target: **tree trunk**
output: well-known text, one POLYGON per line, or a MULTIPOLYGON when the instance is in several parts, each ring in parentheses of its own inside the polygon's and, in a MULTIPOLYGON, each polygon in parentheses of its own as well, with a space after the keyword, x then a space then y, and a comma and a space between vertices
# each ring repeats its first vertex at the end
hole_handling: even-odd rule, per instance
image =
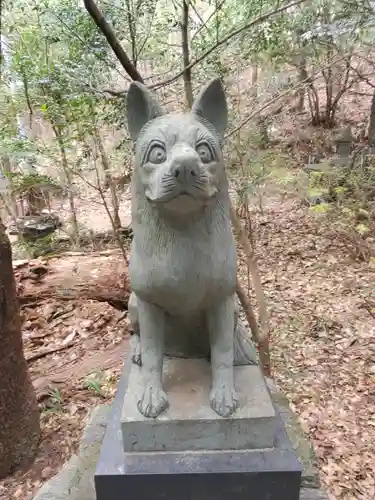
POLYGON ((4 477, 13 471, 16 466, 25 464, 33 459, 38 447, 40 433, 39 412, 35 392, 30 379, 23 351, 20 316, 12 265, 11 247, 3 225, 0 220, 0 375, 0 478, 4 477))
POLYGON ((181 28, 182 45, 183 59, 183 65, 185 69, 183 75, 185 93, 186 101, 188 108, 191 109, 193 102, 193 96, 191 76, 191 68, 188 67, 190 63, 189 48, 189 33, 188 29, 189 15, 189 4, 187 0, 183 0, 183 6, 181 28))
POLYGON ((57 141, 59 145, 61 156, 62 168, 64 172, 67 186, 68 194, 68 199, 70 211, 70 221, 72 228, 72 235, 78 242, 79 236, 79 231, 77 218, 74 198, 73 191, 72 176, 67 159, 65 147, 61 131, 57 127, 53 126, 54 133, 56 137, 57 141))
POLYGON ((131 47, 132 61, 134 68, 137 68, 137 37, 135 19, 133 5, 130 0, 126 0, 125 4, 126 4, 127 15, 129 34, 131 42, 131 47))
POLYGON ((374 92, 371 105, 370 116, 370 121, 368 131, 368 143, 371 147, 375 147, 375 90, 374 92))
POLYGON ((112 177, 110 170, 110 166, 108 157, 101 139, 99 130, 96 130, 97 143, 101 157, 102 165, 105 175, 105 186, 109 184, 110 190, 112 203, 113 213, 113 217, 114 229, 118 230, 121 226, 121 221, 119 215, 119 203, 115 184, 112 177))
POLYGON ((259 68, 258 64, 256 60, 254 60, 251 65, 251 71, 252 69, 251 78, 251 84, 250 95, 256 102, 258 98, 258 80, 259 68))
MULTIPOLYGON (((302 57, 299 64, 298 73, 298 78, 299 82, 303 82, 307 80, 308 76, 305 57, 302 57)), ((297 111, 301 112, 304 110, 305 96, 306 91, 305 86, 306 85, 302 85, 298 92, 298 96, 297 111)))
POLYGON ((11 217, 13 219, 19 216, 17 203, 16 199, 12 191, 12 178, 8 175, 12 173, 12 167, 11 162, 9 156, 4 156, 1 162, 2 166, 0 169, 7 177, 8 191, 3 197, 4 201, 7 205, 7 212, 12 214, 11 217))

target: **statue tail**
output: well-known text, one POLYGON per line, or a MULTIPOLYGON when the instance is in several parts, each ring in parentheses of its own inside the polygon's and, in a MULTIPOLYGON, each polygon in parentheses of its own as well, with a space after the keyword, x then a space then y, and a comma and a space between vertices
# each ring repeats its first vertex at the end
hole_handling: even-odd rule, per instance
POLYGON ((234 366, 249 365, 258 365, 258 360, 257 351, 254 344, 251 339, 249 331, 245 328, 240 319, 238 317, 234 338, 234 366))

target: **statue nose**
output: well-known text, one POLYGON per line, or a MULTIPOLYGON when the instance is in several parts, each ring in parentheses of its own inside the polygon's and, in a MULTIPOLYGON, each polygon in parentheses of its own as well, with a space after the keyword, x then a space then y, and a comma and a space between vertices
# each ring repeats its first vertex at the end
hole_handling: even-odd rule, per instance
POLYGON ((192 158, 181 159, 175 159, 172 165, 171 172, 177 181, 183 184, 195 182, 199 176, 199 167, 198 162, 196 158, 190 157, 192 158))

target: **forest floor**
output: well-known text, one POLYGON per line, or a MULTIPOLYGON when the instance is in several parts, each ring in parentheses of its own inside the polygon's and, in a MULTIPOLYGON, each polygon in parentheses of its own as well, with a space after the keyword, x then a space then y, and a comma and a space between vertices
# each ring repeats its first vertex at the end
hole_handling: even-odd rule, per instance
MULTIPOLYGON (((263 202, 263 214, 254 206, 251 214, 262 281, 271 315, 273 375, 278 385, 287 395, 294 411, 299 415, 303 428, 312 440, 317 454, 322 482, 332 499, 370 499, 375 497, 374 471, 375 467, 375 320, 374 288, 375 267, 368 263, 353 261, 340 241, 334 238, 327 227, 298 200, 285 194, 272 192, 263 202)), ((96 404, 111 400, 128 346, 129 333, 126 306, 129 291, 125 264, 116 249, 99 252, 72 252, 56 257, 14 262, 15 271, 22 312, 25 353, 41 407, 42 438, 37 460, 28 472, 20 471, 0 484, 0 498, 30 500, 42 483, 54 475, 77 448, 87 413, 96 404), (111 306, 107 301, 109 289, 115 299, 111 306)), ((246 268, 241 266, 241 275, 246 285, 246 268)))
POLYGON ((375 450, 373 445, 375 438, 375 265, 352 260, 342 242, 333 236, 325 225, 295 199, 274 199, 266 200, 263 214, 252 214, 261 276, 271 317, 271 356, 275 381, 288 397, 292 408, 299 416, 303 428, 311 438, 317 454, 322 483, 332 499, 356 499, 369 500, 375 497, 375 450))

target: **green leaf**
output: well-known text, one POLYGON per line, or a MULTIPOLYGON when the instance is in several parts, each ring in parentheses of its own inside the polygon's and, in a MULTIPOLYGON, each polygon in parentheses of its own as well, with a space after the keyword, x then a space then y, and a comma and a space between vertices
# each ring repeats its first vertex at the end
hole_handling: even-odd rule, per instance
POLYGON ((362 224, 358 224, 355 229, 362 237, 370 231, 369 227, 365 224, 361 223, 362 224))
POLYGON ((315 205, 309 208, 310 210, 311 211, 317 214, 325 214, 331 210, 331 208, 329 204, 327 203, 320 203, 322 204, 315 205))

